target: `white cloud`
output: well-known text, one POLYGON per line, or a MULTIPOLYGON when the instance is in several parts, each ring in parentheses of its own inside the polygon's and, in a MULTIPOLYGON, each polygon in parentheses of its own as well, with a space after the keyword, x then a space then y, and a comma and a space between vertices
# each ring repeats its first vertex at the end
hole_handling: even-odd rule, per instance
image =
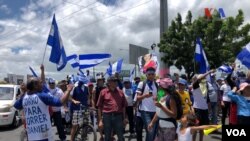
MULTIPOLYGON (((69 1, 76 4, 71 4, 63 1, 37 0, 27 6, 22 8, 21 20, 15 19, 1 20, 0 23, 1 28, 0 32, 0 66, 0 78, 5 77, 7 73, 25 74, 29 73, 28 66, 32 66, 39 73, 39 66, 42 62, 43 56, 52 18, 52 13, 56 14, 58 24, 65 48, 67 54, 78 53, 78 54, 93 53, 99 53, 104 52, 112 54, 111 62, 124 57, 126 64, 128 61, 128 49, 129 43, 135 44, 150 48, 151 44, 159 42, 159 12, 160 6, 159 1, 153 0, 148 2, 148 0, 129 0, 123 1, 117 7, 111 6, 107 7, 100 3, 93 0, 86 0, 82 1, 76 0, 69 1), (10 50, 17 47, 30 48, 30 50, 23 50, 16 54, 10 50), (88 8, 83 8, 89 6, 88 8)), ((232 0, 223 1, 215 0, 169 0, 169 23, 175 18, 178 12, 182 14, 184 19, 188 10, 192 10, 193 17, 202 16, 204 13, 203 9, 206 7, 214 7, 216 8, 223 7, 227 16, 236 16, 238 9, 242 8, 245 15, 246 21, 249 21, 248 8, 250 4, 250 0, 242 0, 238 1, 232 0)), ((48 61, 51 49, 48 45, 46 52, 44 63, 46 68, 46 74, 59 80, 64 78, 67 74, 76 73, 77 70, 72 69, 69 63, 66 68, 60 72, 56 72, 56 66, 48 61)), ((96 72, 104 71, 108 66, 108 60, 95 68, 96 72)), ((125 64, 123 69, 130 69, 134 66, 125 64)))

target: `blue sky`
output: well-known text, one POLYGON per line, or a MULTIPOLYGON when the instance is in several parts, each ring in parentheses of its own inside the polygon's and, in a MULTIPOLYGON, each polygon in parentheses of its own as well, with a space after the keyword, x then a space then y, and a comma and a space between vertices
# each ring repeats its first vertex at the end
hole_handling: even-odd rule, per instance
MULTIPOLYGON (((160 7, 159 0, 0 0, 0 75, 0 79, 5 78, 7 73, 22 74, 30 74, 28 66, 32 66, 36 72, 39 72, 39 67, 42 61, 43 55, 45 53, 44 66, 45 64, 46 75, 59 79, 63 76, 77 72, 77 70, 72 69, 68 64, 65 69, 60 72, 56 72, 56 66, 48 61, 51 49, 47 46, 46 53, 45 49, 53 13, 55 13, 58 25, 67 56, 74 53, 80 54, 95 53, 108 53, 112 54, 111 62, 117 61, 121 56, 127 64, 129 56, 128 52, 129 44, 133 44, 149 48, 153 43, 159 43, 159 11, 160 7), (23 67, 17 67, 14 69, 12 68, 17 65, 23 67)), ((250 17, 249 0, 168 0, 169 12, 169 24, 176 16, 178 12, 184 17, 190 9, 194 18, 204 15, 204 8, 218 8, 223 7, 226 16, 236 16, 238 9, 242 9, 245 15, 245 23, 249 23, 250 17)), ((108 60, 94 69, 98 72, 105 71, 108 66, 108 60)), ((126 69, 132 69, 134 65, 125 64, 126 69)))

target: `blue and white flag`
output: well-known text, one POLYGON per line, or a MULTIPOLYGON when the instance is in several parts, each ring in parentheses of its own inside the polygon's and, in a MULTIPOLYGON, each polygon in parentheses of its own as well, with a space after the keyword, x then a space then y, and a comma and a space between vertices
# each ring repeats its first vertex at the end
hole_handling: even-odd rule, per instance
POLYGON ((80 69, 84 69, 96 66, 97 65, 110 58, 111 58, 111 54, 82 54, 84 55, 79 55, 79 67, 80 69))
POLYGON ((245 48, 243 48, 241 52, 237 55, 237 59, 244 65, 249 69, 250 69, 250 43, 248 43, 245 48))
POLYGON ((29 66, 30 71, 31 70, 33 77, 38 77, 38 75, 34 72, 33 68, 29 66))
POLYGON ((197 38, 196 44, 195 55, 195 61, 199 63, 199 73, 203 74, 204 73, 205 73, 209 70, 209 66, 204 50, 201 43, 200 38, 197 38))
POLYGON ((57 70, 59 71, 63 69, 66 65, 67 63, 67 59, 63 44, 59 31, 56 21, 55 14, 54 14, 50 31, 49 36, 47 41, 47 45, 50 45, 52 48, 49 60, 51 62, 57 64, 57 70))
POLYGON ((130 75, 130 82, 132 83, 134 75, 135 69, 135 67, 131 70, 130 75))
POLYGON ((219 67, 218 70, 219 70, 226 73, 232 73, 232 68, 230 66, 226 65, 223 65, 219 67))
MULTIPOLYGON (((48 93, 49 91, 48 87, 47 86, 45 82, 43 85, 43 92, 44 92, 48 93)), ((35 72, 32 67, 29 66, 30 71, 31 70, 33 77, 38 77, 38 76, 35 72)))
POLYGON ((119 60, 113 64, 111 66, 111 63, 109 63, 109 69, 108 67, 107 72, 109 75, 110 76, 116 73, 120 73, 122 69, 122 67, 123 59, 121 59, 119 60))
POLYGON ((73 54, 67 57, 67 62, 69 62, 73 68, 75 68, 79 67, 79 63, 77 59, 79 57, 75 54, 73 54))

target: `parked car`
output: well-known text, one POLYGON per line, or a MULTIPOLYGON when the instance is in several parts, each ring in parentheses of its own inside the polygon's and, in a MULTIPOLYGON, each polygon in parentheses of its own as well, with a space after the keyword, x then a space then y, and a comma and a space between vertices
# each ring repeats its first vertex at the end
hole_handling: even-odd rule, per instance
POLYGON ((5 84, 1 84, 0 87, 0 126, 4 126, 9 125, 13 127, 15 127, 19 126, 20 122, 20 118, 19 113, 13 106, 17 98, 18 94, 20 94, 20 89, 19 85, 5 84))

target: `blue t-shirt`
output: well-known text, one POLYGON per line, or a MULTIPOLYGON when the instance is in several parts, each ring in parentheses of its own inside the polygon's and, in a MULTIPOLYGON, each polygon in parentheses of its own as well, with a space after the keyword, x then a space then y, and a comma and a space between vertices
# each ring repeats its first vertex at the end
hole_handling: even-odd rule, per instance
POLYGON ((247 116, 250 117, 250 100, 247 99, 243 96, 235 93, 231 91, 228 93, 228 97, 233 101, 236 102, 237 106, 237 115, 243 116, 247 116))
MULTIPOLYGON (((85 86, 84 85, 84 90, 79 86, 75 87, 75 88, 73 92, 72 98, 75 100, 80 101, 80 102, 82 105, 87 107, 88 105, 88 94, 89 96, 88 92, 88 88, 85 86)), ((76 110, 80 110, 80 105, 77 105, 72 102, 70 106, 70 109, 71 111, 76 110)))

